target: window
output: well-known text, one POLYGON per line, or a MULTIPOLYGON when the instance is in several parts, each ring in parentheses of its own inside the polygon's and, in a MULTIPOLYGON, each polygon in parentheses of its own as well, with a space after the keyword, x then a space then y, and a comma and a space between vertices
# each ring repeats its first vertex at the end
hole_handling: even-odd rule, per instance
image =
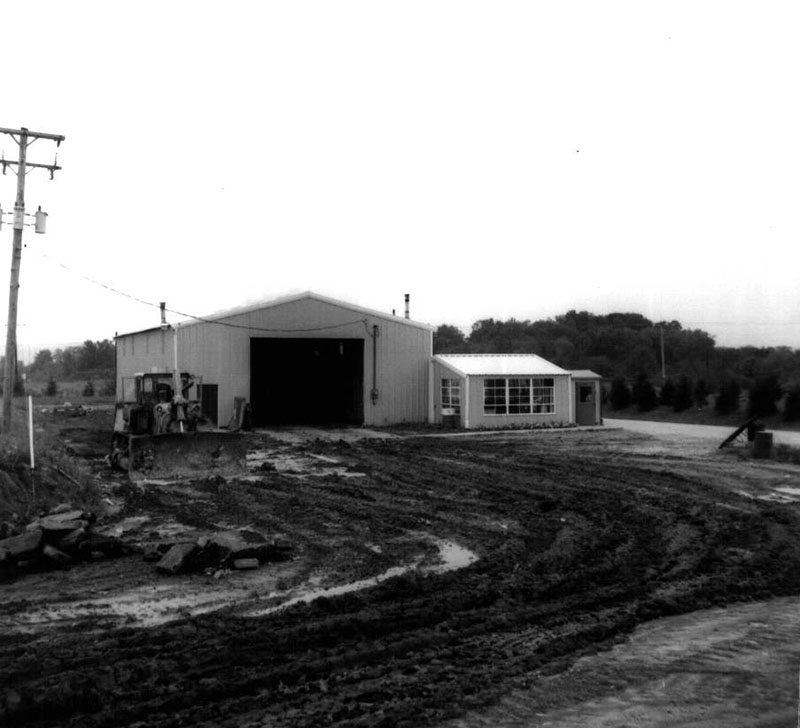
POLYGON ((554 390, 554 378, 532 378, 533 402, 533 413, 555 413, 554 390))
POLYGON ((454 411, 454 414, 460 414, 460 380, 456 378, 443 378, 441 381, 441 400, 443 409, 450 408, 454 411))
POLYGON ((531 391, 530 380, 526 378, 513 378, 508 380, 508 414, 526 414, 531 412, 531 391))
POLYGON ((514 378, 488 378, 484 380, 484 414, 490 415, 545 414, 555 414, 554 377, 516 377, 514 378))
POLYGON ((507 414, 507 394, 506 379, 488 378, 484 380, 484 414, 507 414))

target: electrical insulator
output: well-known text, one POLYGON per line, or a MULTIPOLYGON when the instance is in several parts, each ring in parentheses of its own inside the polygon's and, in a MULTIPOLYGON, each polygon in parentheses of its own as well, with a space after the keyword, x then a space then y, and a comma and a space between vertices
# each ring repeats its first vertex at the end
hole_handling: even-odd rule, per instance
POLYGON ((47 213, 42 211, 40 205, 35 215, 35 232, 42 234, 46 233, 46 229, 47 213))

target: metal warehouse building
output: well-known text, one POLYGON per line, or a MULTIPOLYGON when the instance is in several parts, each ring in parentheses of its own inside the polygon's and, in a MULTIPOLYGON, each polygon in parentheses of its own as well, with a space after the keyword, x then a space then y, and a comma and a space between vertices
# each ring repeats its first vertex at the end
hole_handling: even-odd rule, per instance
POLYGON ((122 396, 127 383, 137 372, 172 371, 174 367, 202 378, 201 398, 204 412, 219 425, 227 425, 233 414, 236 397, 249 401, 254 426, 285 424, 325 425, 330 424, 374 425, 427 422, 430 405, 429 383, 433 327, 409 319, 370 310, 308 292, 223 312, 199 320, 116 336, 117 398, 122 396))

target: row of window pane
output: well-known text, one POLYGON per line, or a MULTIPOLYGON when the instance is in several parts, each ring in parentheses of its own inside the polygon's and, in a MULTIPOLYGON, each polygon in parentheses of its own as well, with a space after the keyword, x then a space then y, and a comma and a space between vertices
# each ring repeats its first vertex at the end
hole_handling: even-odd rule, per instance
POLYGON ((442 408, 452 408, 456 414, 460 414, 460 380, 453 378, 443 378, 441 382, 441 392, 442 408))
POLYGON ((555 412, 554 387, 554 379, 549 377, 523 378, 488 378, 484 380, 484 414, 542 414, 555 412))

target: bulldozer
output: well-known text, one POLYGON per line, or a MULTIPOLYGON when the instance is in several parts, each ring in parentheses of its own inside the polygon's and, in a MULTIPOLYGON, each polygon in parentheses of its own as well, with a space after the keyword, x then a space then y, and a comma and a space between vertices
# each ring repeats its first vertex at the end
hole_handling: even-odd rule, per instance
POLYGON ((123 378, 123 397, 116 404, 109 462, 113 468, 126 470, 131 477, 144 476, 162 476, 231 474, 246 470, 246 449, 240 433, 221 431, 214 428, 204 416, 199 398, 202 379, 188 373, 166 372, 138 373, 131 378, 123 378))

